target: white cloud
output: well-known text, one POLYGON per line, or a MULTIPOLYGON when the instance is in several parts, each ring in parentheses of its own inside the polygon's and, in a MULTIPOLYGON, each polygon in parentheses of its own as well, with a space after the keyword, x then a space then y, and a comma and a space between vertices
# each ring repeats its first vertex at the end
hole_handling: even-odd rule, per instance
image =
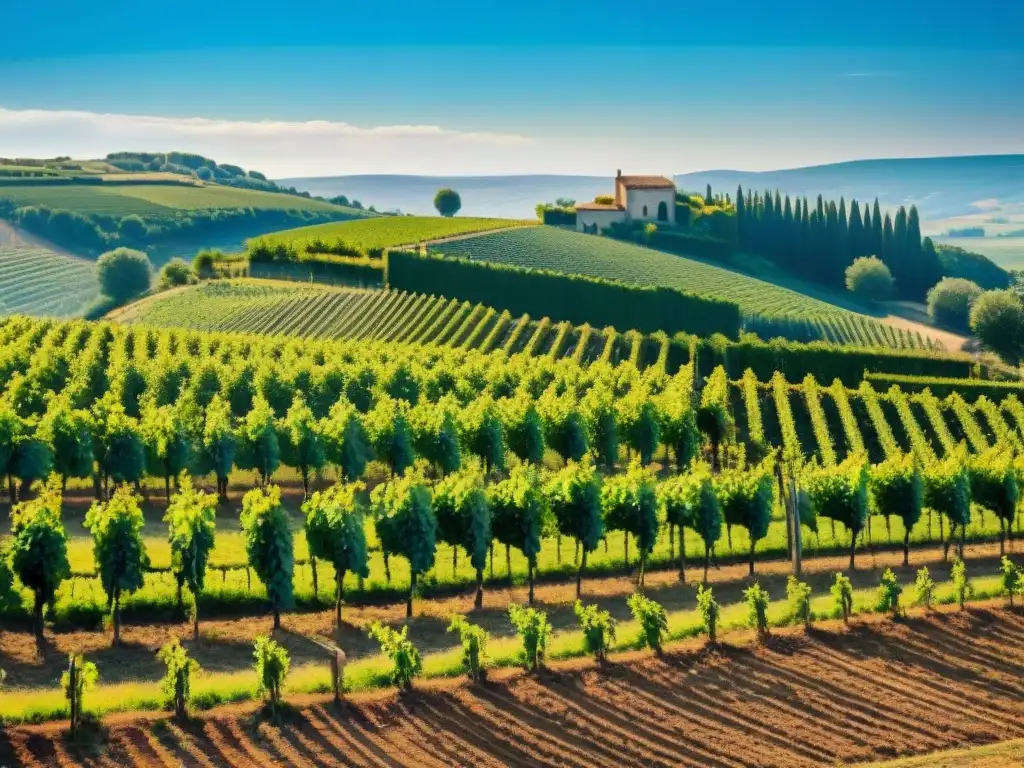
POLYGON ((250 121, 95 113, 83 111, 13 110, 0 108, 0 147, 5 156, 38 157, 68 155, 77 158, 98 158, 114 151, 190 151, 264 172, 273 177, 367 173, 398 173, 431 175, 506 173, 535 164, 538 140, 512 134, 460 131, 432 125, 400 125, 365 127, 331 121, 250 121))

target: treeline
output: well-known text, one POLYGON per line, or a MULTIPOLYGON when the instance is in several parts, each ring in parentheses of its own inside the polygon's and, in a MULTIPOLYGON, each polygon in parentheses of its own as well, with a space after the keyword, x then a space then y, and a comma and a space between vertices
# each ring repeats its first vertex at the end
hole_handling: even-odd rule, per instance
POLYGON ((671 334, 681 331, 701 335, 720 333, 733 339, 739 336, 741 316, 736 303, 688 294, 669 288, 630 285, 594 278, 459 259, 390 251, 387 260, 387 281, 390 286, 403 290, 458 298, 521 314, 601 327, 608 325, 651 333, 659 330, 671 334))
POLYGON ((365 256, 360 250, 346 245, 340 241, 329 246, 318 239, 300 249, 290 242, 257 240, 249 246, 247 254, 250 264, 250 275, 258 277, 271 277, 282 276, 286 279, 298 279, 332 283, 379 286, 384 283, 385 267, 382 249, 370 249, 377 253, 376 257, 365 256))
POLYGON ((737 191, 735 204, 739 243, 742 250, 763 256, 801 277, 837 288, 843 288, 846 268, 858 257, 872 255, 879 257, 889 268, 895 280, 897 293, 903 298, 921 301, 929 289, 943 277, 941 263, 931 238, 922 239, 918 212, 915 205, 908 210, 901 206, 894 218, 888 213, 883 214, 876 198, 873 207, 852 199, 848 210, 845 200, 825 202, 820 195, 814 205, 805 198, 796 199, 766 190, 763 194, 743 190, 741 185, 737 191))
POLYGON ((346 214, 297 209, 224 208, 181 210, 159 216, 118 215, 96 212, 83 213, 37 205, 25 206, 0 195, 0 218, 60 245, 80 253, 95 255, 115 247, 144 247, 178 239, 190 239, 239 230, 288 228, 346 219, 346 214))

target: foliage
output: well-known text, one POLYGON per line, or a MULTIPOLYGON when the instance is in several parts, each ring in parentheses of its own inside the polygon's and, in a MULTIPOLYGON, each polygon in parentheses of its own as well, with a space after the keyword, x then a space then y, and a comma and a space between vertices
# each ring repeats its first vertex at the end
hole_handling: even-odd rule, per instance
POLYGON ((701 617, 704 629, 708 636, 708 642, 713 645, 717 643, 717 628, 721 610, 719 604, 714 600, 712 588, 702 585, 698 585, 696 594, 698 611, 701 617))
POLYGON ((41 490, 36 498, 14 506, 10 512, 12 541, 9 552, 11 568, 22 584, 33 592, 35 628, 37 638, 42 636, 43 606, 52 604, 61 583, 71 575, 67 551, 67 538, 61 516, 62 499, 59 482, 52 478, 41 490))
POLYGON ((969 330, 970 311, 973 303, 982 294, 982 289, 975 283, 962 278, 952 277, 945 277, 928 291, 926 302, 929 316, 934 323, 965 331, 969 330))
POLYGON ((93 662, 84 660, 83 656, 78 653, 72 653, 69 657, 69 670, 63 673, 60 680, 60 685, 69 704, 70 714, 70 731, 73 737, 76 733, 81 721, 85 693, 94 688, 99 676, 97 667, 93 662), (75 674, 70 674, 73 667, 75 674))
POLYGON ((97 563, 101 583, 113 613, 114 645, 118 645, 120 636, 120 603, 123 595, 132 593, 143 586, 145 569, 150 565, 141 533, 145 523, 139 504, 141 500, 128 486, 119 486, 108 502, 95 502, 86 513, 84 524, 92 535, 94 542, 94 557, 97 563))
POLYGON ((750 471, 735 469, 726 469, 713 478, 713 484, 724 521, 730 525, 739 525, 747 529, 751 541, 750 556, 751 572, 753 568, 753 553, 756 543, 767 535, 772 513, 774 481, 769 463, 765 463, 750 471))
POLYGON ((659 528, 658 509, 655 481, 653 473, 634 464, 625 473, 609 477, 601 487, 601 499, 606 527, 610 530, 621 530, 634 536, 640 556, 640 584, 642 585, 646 561, 655 545, 659 528))
POLYGON ((951 579, 953 584, 954 594, 958 603, 960 610, 964 610, 966 600, 972 596, 974 589, 967 575, 966 563, 962 559, 958 558, 954 560, 951 572, 951 579))
POLYGON ((264 585, 274 614, 274 629, 280 628, 280 612, 292 606, 293 598, 293 579, 294 563, 293 538, 288 514, 281 502, 278 486, 267 486, 254 489, 246 493, 243 499, 240 519, 242 531, 245 538, 248 562, 264 585))
POLYGON ((793 618, 803 623, 805 627, 809 627, 812 619, 811 602, 812 591, 810 585, 797 579, 795 575, 790 575, 787 580, 787 598, 793 618))
POLYGON ((1015 594, 1020 594, 1024 595, 1024 570, 1018 567, 1007 557, 1003 556, 1000 562, 1000 584, 1002 593, 1007 597, 1010 607, 1013 607, 1013 599, 1015 594))
POLYGON ((434 486, 432 504, 437 523, 439 538, 454 547, 464 548, 477 575, 477 607, 481 607, 483 573, 489 548, 492 542, 492 519, 483 478, 477 471, 467 470, 444 478, 434 486))
POLYGON ((614 642, 616 631, 616 623, 607 610, 602 610, 597 604, 585 605, 577 599, 574 604, 574 611, 583 633, 584 647, 587 652, 593 653, 598 662, 602 662, 606 659, 609 646, 614 642))
POLYGON ((339 398, 330 408, 330 412, 320 425, 327 460, 339 467, 344 478, 350 482, 361 477, 372 454, 366 433, 355 407, 344 398, 339 398))
POLYGON ((767 611, 770 600, 769 594, 756 582, 743 591, 748 611, 748 617, 751 627, 755 628, 759 637, 764 638, 768 633, 767 611))
POLYGON ((214 545, 216 524, 216 499, 195 487, 187 474, 183 474, 179 481, 178 490, 169 503, 163 520, 168 523, 171 554, 171 567, 179 586, 187 585, 192 593, 194 601, 194 637, 198 637, 198 599, 204 585, 208 561, 214 545))
POLYGON ((324 441, 314 416, 301 394, 297 393, 281 425, 281 434, 283 438, 281 442, 282 458, 285 463, 299 470, 303 483, 304 496, 308 496, 309 475, 311 471, 319 470, 325 465, 327 459, 324 441))
POLYGON ((410 471, 400 478, 394 479, 373 489, 371 496, 371 510, 384 556, 399 555, 409 560, 411 580, 407 606, 407 615, 412 616, 412 599, 415 592, 418 576, 428 571, 434 564, 437 535, 437 519, 432 508, 430 491, 420 476, 410 471))
POLYGON ((830 591, 835 603, 837 612, 842 616, 844 622, 848 622, 852 611, 853 603, 853 590, 851 581, 846 575, 840 572, 836 572, 831 586, 830 591))
POLYGON ((930 608, 934 598, 935 583, 926 567, 923 567, 917 571, 914 588, 915 594, 915 600, 917 604, 930 608))
POLYGON ((534 672, 539 671, 544 662, 548 639, 551 629, 546 612, 539 611, 531 607, 526 607, 511 603, 508 608, 509 618, 521 640, 523 645, 521 656, 522 662, 527 670, 534 672))
POLYGON ((596 550, 605 532, 605 523, 602 511, 602 495, 601 478, 590 460, 577 463, 570 461, 565 468, 551 476, 544 487, 544 494, 560 535, 571 537, 577 542, 582 552, 582 558, 579 565, 577 585, 586 566, 587 555, 596 550))
POLYGON ((382 653, 391 660, 392 668, 390 675, 390 682, 403 690, 411 690, 413 678, 422 671, 422 659, 419 651, 408 638, 409 626, 403 626, 401 633, 378 622, 374 622, 369 629, 369 637, 379 643, 382 653))
POLYGON ((472 682, 479 682, 484 679, 486 670, 488 633, 483 627, 469 622, 463 616, 453 615, 448 628, 448 632, 457 632, 462 646, 462 667, 472 682))
POLYGON ((282 700, 284 681, 290 669, 290 658, 288 652, 274 640, 266 636, 258 636, 254 643, 254 651, 255 669, 259 694, 266 695, 271 711, 275 711, 282 700))
POLYGON ((643 646, 651 648, 659 657, 663 650, 663 640, 668 632, 668 623, 666 611, 662 605, 638 592, 629 596, 627 603, 634 618, 641 626, 639 640, 643 646))
POLYGON ((258 394, 253 397, 252 406, 238 427, 238 448, 236 456, 236 463, 239 468, 255 470, 259 475, 263 483, 268 483, 271 476, 278 467, 281 459, 281 449, 273 410, 263 395, 258 394))
POLYGON ((152 277, 150 261, 145 253, 125 248, 118 248, 101 255, 96 263, 97 277, 103 294, 117 301, 125 302, 143 293, 149 289, 152 277))
POLYGON ((842 523, 851 533, 851 565, 855 539, 868 519, 868 469, 863 456, 853 455, 838 466, 813 469, 804 474, 801 484, 808 497, 816 516, 823 517, 842 523))
POLYGON ((845 272, 845 284, 847 289, 861 298, 871 301, 879 301, 889 298, 894 291, 895 283, 888 266, 875 256, 867 256, 855 259, 845 272))
POLYGON ((1018 364, 1024 354, 1024 307, 1016 294, 1009 290, 984 292, 974 300, 970 313, 970 328, 983 344, 1011 364, 1018 364))
POLYGON ((454 217, 461 208, 461 198, 457 192, 449 188, 443 188, 438 190, 435 195, 433 203, 435 208, 440 215, 447 217, 454 217))
POLYGON ((175 638, 163 646, 158 653, 158 657, 166 666, 166 672, 161 684, 161 690, 164 697, 164 706, 175 711, 176 715, 181 719, 186 716, 191 697, 191 680, 193 675, 201 670, 198 662, 188 656, 186 649, 182 646, 179 640, 175 638))
POLYGON ((888 567, 881 576, 877 594, 876 609, 881 612, 889 612, 895 619, 901 615, 900 596, 903 591, 896 574, 888 567))
POLYGON ((541 488, 539 475, 536 469, 529 465, 519 465, 512 469, 507 479, 488 486, 488 502, 492 512, 492 527, 495 539, 507 546, 519 548, 527 559, 531 601, 533 590, 533 571, 541 546, 541 535, 548 512, 541 488))
POLYGON ((336 484, 325 490, 315 492, 301 505, 305 516, 305 535, 311 556, 328 561, 334 567, 336 580, 336 622, 340 625, 345 573, 352 572, 363 578, 369 577, 368 554, 364 523, 364 511, 358 495, 366 488, 362 482, 336 484))
POLYGON ((192 268, 187 262, 180 258, 176 257, 168 261, 160 270, 158 285, 163 289, 181 286, 189 284, 193 279, 193 273, 192 268))

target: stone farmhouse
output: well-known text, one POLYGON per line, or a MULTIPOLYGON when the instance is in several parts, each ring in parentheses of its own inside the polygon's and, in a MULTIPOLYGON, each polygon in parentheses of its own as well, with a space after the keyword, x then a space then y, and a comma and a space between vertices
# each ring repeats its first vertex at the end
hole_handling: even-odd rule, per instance
POLYGON ((577 215, 577 231, 598 234, 612 223, 626 222, 635 220, 674 223, 676 186, 673 181, 663 176, 623 176, 620 169, 615 179, 614 203, 589 202, 577 204, 575 208, 577 215))

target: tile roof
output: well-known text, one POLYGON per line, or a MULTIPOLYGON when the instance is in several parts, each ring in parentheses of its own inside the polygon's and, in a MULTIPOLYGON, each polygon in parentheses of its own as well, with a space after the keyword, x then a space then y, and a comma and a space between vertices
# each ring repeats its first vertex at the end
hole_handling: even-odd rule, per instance
POLYGON ((660 189, 675 188, 674 182, 667 178, 662 176, 618 176, 616 179, 617 183, 621 183, 626 189, 660 189))
POLYGON ((620 211, 625 210, 623 206, 612 203, 613 204, 608 204, 592 202, 586 202, 575 204, 575 210, 606 211, 620 211))

